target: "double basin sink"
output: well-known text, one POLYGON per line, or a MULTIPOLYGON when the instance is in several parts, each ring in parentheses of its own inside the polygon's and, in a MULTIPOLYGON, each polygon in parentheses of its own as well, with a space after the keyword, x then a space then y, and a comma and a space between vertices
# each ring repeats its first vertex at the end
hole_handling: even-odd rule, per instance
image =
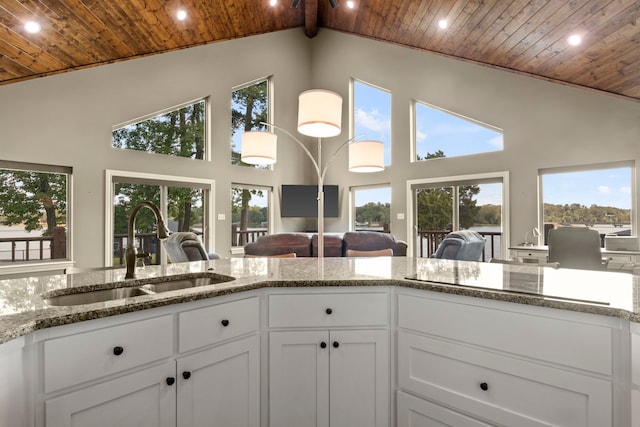
POLYGON ((229 276, 215 274, 208 274, 204 277, 186 278, 171 280, 162 279, 162 282, 157 279, 151 279, 150 282, 135 286, 131 286, 123 285, 122 287, 85 291, 80 291, 72 293, 50 296, 43 296, 45 303, 51 306, 68 306, 89 304, 122 299, 139 296, 160 294, 166 292, 211 285, 228 282, 236 279, 229 276))

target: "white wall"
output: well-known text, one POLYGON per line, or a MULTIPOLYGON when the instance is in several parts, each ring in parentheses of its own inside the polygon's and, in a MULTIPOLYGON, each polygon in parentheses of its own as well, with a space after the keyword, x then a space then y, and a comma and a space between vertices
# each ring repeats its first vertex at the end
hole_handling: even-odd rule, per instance
MULTIPOLYGON (((512 243, 518 243, 537 221, 537 171, 541 168, 625 160, 640 162, 640 103, 574 88, 323 29, 313 40, 305 37, 301 28, 188 49, 19 83, 0 86, 0 159, 70 166, 74 168, 73 229, 74 258, 79 266, 101 266, 104 258, 104 169, 127 170, 216 180, 215 213, 225 213, 226 221, 216 221, 215 250, 226 256, 230 243, 230 183, 274 186, 276 206, 280 183, 315 183, 315 177, 301 149, 281 138, 278 163, 273 172, 230 165, 230 95, 233 87, 273 74, 275 89, 274 121, 286 129, 295 130, 298 93, 316 87, 338 91, 344 98, 343 135, 328 142, 325 152, 348 137, 348 85, 351 77, 388 89, 392 95, 392 165, 380 174, 355 174, 347 172, 347 154, 339 156, 328 172, 327 183, 341 184, 341 219, 327 219, 326 231, 343 231, 348 228, 348 186, 392 183, 392 232, 400 238, 407 239, 406 220, 396 220, 396 213, 406 213, 405 180, 510 170, 512 243), (212 163, 113 149, 110 138, 113 125, 203 96, 211 96, 213 159, 212 163), (410 99, 429 103, 504 129, 504 152, 410 163, 410 99)), ((277 206, 274 231, 299 231, 305 228, 304 220, 280 219, 277 206)))
MULTIPOLYGON (((287 128, 295 128, 298 94, 309 87, 310 41, 297 29, 199 47, 7 85, 0 87, 0 159, 6 160, 60 165, 73 167, 73 254, 78 266, 98 266, 104 263, 104 251, 105 169, 113 169, 211 179, 216 180, 215 213, 225 213, 226 221, 215 221, 216 237, 215 250, 228 255, 231 238, 230 183, 250 183, 276 187, 282 182, 297 183, 304 172, 304 158, 301 150, 280 143, 278 167, 272 172, 230 165, 230 108, 232 88, 257 79, 273 75, 276 89, 274 119, 287 128), (200 161, 111 148, 111 126, 204 96, 211 98, 211 140, 213 144, 213 162, 200 161)), ((282 227, 277 217, 276 230, 282 227)))
MULTIPOLYGON (((544 168, 627 160, 633 160, 640 166, 640 103, 563 85, 380 42, 322 29, 313 41, 313 86, 336 90, 347 99, 349 79, 354 78, 390 90, 392 98, 392 165, 380 174, 357 174, 347 172, 346 156, 329 170, 327 182, 348 185, 392 183, 392 234, 407 239, 406 220, 396 220, 396 213, 406 213, 406 180, 491 172, 506 170, 510 172, 510 191, 511 243, 521 243, 525 233, 537 224, 537 175, 539 169, 544 168), (504 151, 479 155, 438 159, 416 163, 410 163, 410 106, 413 98, 503 129, 504 133, 504 151)), ((347 226, 345 215, 347 207, 345 202, 342 208, 343 222, 328 225, 326 229, 333 230, 347 226)), ((640 187, 636 177, 636 189, 640 187)))

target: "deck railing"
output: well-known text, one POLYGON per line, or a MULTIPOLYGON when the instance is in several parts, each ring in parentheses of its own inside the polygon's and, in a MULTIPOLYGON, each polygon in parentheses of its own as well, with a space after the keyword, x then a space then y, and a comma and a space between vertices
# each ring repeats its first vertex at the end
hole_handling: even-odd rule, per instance
MULTIPOLYGON (((442 241, 451 231, 442 230, 418 231, 419 240, 417 257, 431 257, 436 251, 439 245, 442 241)), ((481 261, 487 261, 493 258, 500 256, 500 238, 502 234, 501 232, 495 232, 479 231, 477 232, 486 238, 486 243, 481 256, 481 261)))

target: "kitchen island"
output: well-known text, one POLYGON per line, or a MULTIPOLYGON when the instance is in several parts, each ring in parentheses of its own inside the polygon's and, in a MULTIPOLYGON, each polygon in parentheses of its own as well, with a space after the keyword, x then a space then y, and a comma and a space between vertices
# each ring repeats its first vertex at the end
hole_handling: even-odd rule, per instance
MULTIPOLYGON (((355 427, 354 412, 335 410, 346 395, 327 389, 327 399, 295 405, 301 409, 292 415, 286 401, 297 398, 312 385, 315 394, 326 384, 291 383, 292 377, 301 379, 308 370, 327 365, 327 384, 342 384, 342 392, 355 382, 347 374, 355 371, 372 380, 356 407, 359 421, 368 426, 414 425, 421 416, 456 424, 485 425, 632 425, 632 399, 638 399, 638 367, 630 351, 638 351, 640 313, 638 276, 623 273, 591 272, 536 267, 393 257, 373 258, 281 259, 231 259, 140 268, 138 279, 126 280, 121 269, 0 281, 1 360, 8 380, 0 394, 0 421, 7 425, 43 426, 60 425, 85 409, 73 407, 82 398, 121 386, 127 396, 124 380, 135 376, 149 396, 155 396, 163 414, 143 425, 199 425, 190 407, 212 408, 211 402, 195 403, 199 388, 212 381, 197 382, 196 365, 220 380, 232 368, 215 369, 216 361, 245 357, 236 367, 248 388, 239 391, 232 403, 244 398, 245 405, 233 405, 223 397, 228 390, 207 391, 224 404, 218 410, 234 409, 221 417, 239 425, 278 425, 322 412, 319 408, 335 408, 308 425, 325 425, 325 420, 348 420, 355 427), (135 287, 191 278, 233 278, 212 284, 83 305, 51 306, 44 299, 65 294, 126 286, 135 287), (119 362, 133 353, 126 365, 118 366, 100 351, 83 353, 80 347, 95 348, 105 341, 119 362), (209 336, 210 327, 203 326, 214 311, 224 313, 218 337, 209 336), (306 349, 313 366, 292 363, 294 342, 297 349, 306 349), (341 351, 354 350, 352 362, 329 359, 341 351), (125 345, 110 345, 124 334, 135 336, 125 345), (100 369, 81 369, 88 359, 100 362, 100 369), (135 355, 135 345, 153 349, 152 357, 140 350, 139 361, 135 355), (356 349, 371 348, 372 353, 358 353, 356 349), (326 346, 327 361, 319 356, 326 346), (439 376, 443 371, 459 374, 439 376)), ((87 408, 101 408, 95 401, 86 401, 87 408)), ((120 401, 114 397, 103 401, 111 405, 120 401)))

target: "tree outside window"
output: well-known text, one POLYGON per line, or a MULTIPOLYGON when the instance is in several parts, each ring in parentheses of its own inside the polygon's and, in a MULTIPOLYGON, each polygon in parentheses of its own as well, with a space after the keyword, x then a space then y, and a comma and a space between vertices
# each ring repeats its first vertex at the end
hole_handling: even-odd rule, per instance
POLYGON ((237 185, 233 185, 231 190, 232 206, 232 246, 243 246, 248 243, 255 241, 258 237, 268 234, 269 208, 269 195, 271 190, 269 188, 251 187, 237 185))
POLYGON ((71 172, 70 168, 36 165, 8 162, 1 162, 0 166, 7 166, 0 170, 0 239, 6 240, 0 243, 0 263, 5 262, 39 261, 53 259, 67 259, 67 230, 68 182, 71 172))
POLYGON ((204 159, 205 153, 206 105, 205 99, 182 106, 173 110, 152 116, 140 121, 115 128, 112 133, 112 147, 195 159, 204 159))
POLYGON ((242 150, 241 136, 245 131, 265 130, 266 126, 260 123, 269 121, 269 79, 238 88, 232 92, 231 113, 232 121, 231 126, 232 140, 231 142, 232 164, 236 165, 266 169, 267 165, 251 165, 241 161, 241 148, 242 150))

